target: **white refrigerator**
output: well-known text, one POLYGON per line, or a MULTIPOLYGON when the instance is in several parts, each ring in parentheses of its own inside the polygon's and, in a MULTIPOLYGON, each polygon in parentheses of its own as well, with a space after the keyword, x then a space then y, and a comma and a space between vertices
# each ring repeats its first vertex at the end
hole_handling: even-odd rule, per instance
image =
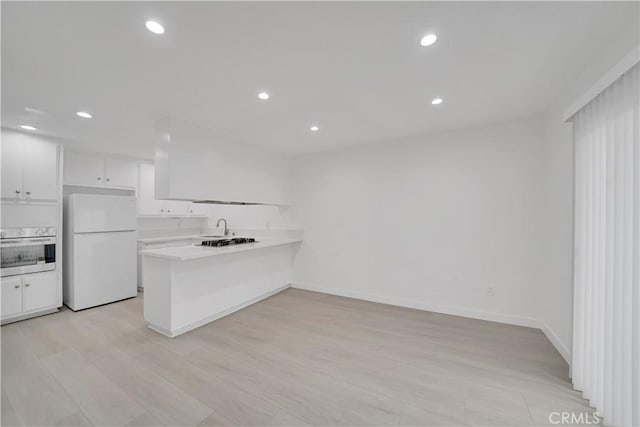
POLYGON ((75 311, 137 296, 136 197, 89 194, 71 194, 64 199, 64 267, 63 271, 64 283, 63 301, 65 305, 75 311))

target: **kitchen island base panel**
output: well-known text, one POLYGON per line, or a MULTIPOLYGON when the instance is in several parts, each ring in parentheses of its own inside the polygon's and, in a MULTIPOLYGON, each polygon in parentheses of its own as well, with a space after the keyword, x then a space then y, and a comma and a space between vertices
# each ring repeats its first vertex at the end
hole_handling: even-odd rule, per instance
POLYGON ((250 251, 231 253, 227 255, 183 260, 170 259, 145 255, 143 260, 145 273, 144 278, 145 297, 144 302, 144 316, 150 328, 166 336, 174 337, 232 313, 281 291, 289 287, 292 281, 293 245, 281 245, 250 251))
POLYGON ((251 305, 261 301, 285 290, 291 287, 290 283, 273 291, 255 298, 251 300, 209 317, 193 324, 180 329, 174 332, 158 327, 150 323, 146 326, 154 331, 171 338, 173 338, 197 328, 226 316, 251 305))

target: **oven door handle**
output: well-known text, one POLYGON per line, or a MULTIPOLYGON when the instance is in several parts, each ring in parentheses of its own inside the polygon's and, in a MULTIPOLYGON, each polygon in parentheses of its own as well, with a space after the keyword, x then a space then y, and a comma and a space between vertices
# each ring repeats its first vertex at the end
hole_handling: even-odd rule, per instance
POLYGON ((0 242, 0 246, 7 244, 24 244, 22 245, 27 246, 32 243, 36 243, 47 242, 54 243, 56 242, 52 239, 42 238, 44 239, 40 239, 18 240, 4 240, 0 242))

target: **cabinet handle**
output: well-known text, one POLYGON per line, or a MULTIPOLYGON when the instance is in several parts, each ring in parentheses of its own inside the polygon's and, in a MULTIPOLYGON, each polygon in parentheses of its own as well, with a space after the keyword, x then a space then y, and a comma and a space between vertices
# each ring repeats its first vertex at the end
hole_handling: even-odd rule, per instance
POLYGON ((110 178, 106 178, 106 181, 109 182, 110 180, 110 178))
POLYGON ((20 287, 21 286, 17 284, 15 285, 14 286, 15 289, 19 289, 20 287))
POLYGON ((30 285, 31 284, 27 283, 26 282, 25 287, 29 287, 30 285))
POLYGON ((164 212, 164 209, 161 209, 160 212, 164 212))
POLYGON ((103 179, 100 177, 98 177, 97 180, 99 180, 99 181, 103 179))
POLYGON ((16 194, 20 194, 22 192, 19 190, 15 190, 16 194))
POLYGON ((31 191, 27 191, 26 193, 27 195, 31 195, 31 191))

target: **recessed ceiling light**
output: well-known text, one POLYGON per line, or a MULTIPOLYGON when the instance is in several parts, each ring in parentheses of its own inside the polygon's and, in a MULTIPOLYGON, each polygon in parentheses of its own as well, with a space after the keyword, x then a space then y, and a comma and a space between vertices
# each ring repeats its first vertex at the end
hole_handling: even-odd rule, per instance
POLYGON ((315 132, 319 130, 319 127, 314 125, 315 126, 311 126, 310 129, 311 131, 315 132))
POLYGON ((270 96, 268 93, 264 92, 261 92, 258 94, 258 98, 262 100, 268 100, 270 96))
POLYGON ((25 112, 33 114, 45 115, 49 114, 45 112, 45 111, 34 108, 28 106, 24 108, 24 110, 25 112))
POLYGON ((75 114, 78 116, 84 118, 92 118, 92 116, 91 114, 87 112, 80 111, 75 114))
POLYGON ((146 28, 153 33, 159 35, 164 34, 165 31, 163 26, 159 23, 158 22, 149 20, 145 24, 146 28))
POLYGON ((29 125, 20 125, 20 129, 21 128, 25 130, 27 130, 34 131, 38 129, 34 127, 29 125))
POLYGON ((438 105, 442 103, 443 101, 443 99, 441 98, 434 98, 431 103, 434 105, 438 105))
POLYGON ((420 41, 421 46, 425 47, 433 45, 436 41, 438 37, 434 34, 426 34, 420 41))

